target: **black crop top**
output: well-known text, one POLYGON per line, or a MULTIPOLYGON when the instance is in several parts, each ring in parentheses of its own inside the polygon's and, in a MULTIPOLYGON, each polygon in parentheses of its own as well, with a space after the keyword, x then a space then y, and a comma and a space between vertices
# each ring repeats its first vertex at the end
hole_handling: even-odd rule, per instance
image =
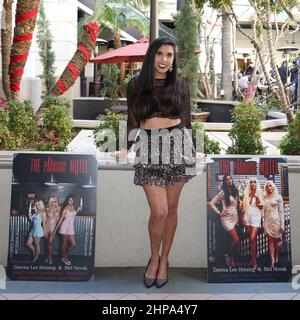
MULTIPOLYGON (((191 124, 190 103, 190 98, 189 89, 187 84, 184 80, 180 80, 182 87, 182 103, 181 107, 180 112, 172 112, 168 114, 163 112, 160 108, 158 103, 164 84, 164 79, 156 79, 154 83, 153 91, 153 95, 149 98, 149 102, 151 110, 151 114, 148 118, 159 117, 173 119, 180 119, 182 124, 186 126, 186 128, 190 129, 192 128, 191 124)), ((125 149, 127 144, 127 149, 128 151, 133 143, 134 142, 128 140, 129 135, 130 131, 134 129, 139 129, 140 125, 136 119, 132 111, 132 97, 133 87, 135 84, 136 79, 132 79, 128 84, 127 95, 128 116, 127 123, 127 143, 125 140, 123 146, 125 149)))
POLYGON ((151 96, 148 98, 150 109, 151 114, 149 115, 148 119, 155 117, 171 118, 180 118, 180 112, 176 111, 171 112, 169 113, 163 112, 160 108, 159 104, 156 99, 152 96, 151 96))

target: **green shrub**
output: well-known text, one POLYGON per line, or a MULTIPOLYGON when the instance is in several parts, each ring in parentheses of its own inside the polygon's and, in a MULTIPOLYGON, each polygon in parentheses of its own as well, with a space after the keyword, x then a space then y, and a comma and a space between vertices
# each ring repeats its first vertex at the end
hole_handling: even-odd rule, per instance
POLYGON ((8 112, 4 111, 4 109, 0 108, 0 149, 13 149, 15 146, 15 142, 9 130, 9 117, 8 112))
POLYGON ((199 83, 200 74, 199 73, 199 62, 197 57, 194 53, 198 46, 198 17, 196 12, 194 11, 193 6, 191 1, 183 1, 181 10, 174 16, 174 21, 175 27, 174 31, 175 39, 178 49, 178 69, 179 73, 187 82, 189 86, 190 91, 191 109, 193 112, 197 112, 197 102, 199 83))
POLYGON ((274 98, 270 98, 268 102, 263 104, 257 107, 260 109, 260 110, 264 112, 264 111, 273 110, 279 110, 281 111, 282 109, 279 101, 274 98))
POLYGON ((28 144, 35 140, 38 134, 37 117, 35 114, 33 106, 31 101, 27 100, 23 101, 8 101, 9 114, 9 118, 8 127, 11 134, 15 142, 15 146, 18 147, 28 144))
POLYGON ((197 143, 196 149, 197 153, 199 151, 206 153, 204 154, 220 154, 221 150, 219 142, 209 139, 208 135, 204 132, 202 123, 198 121, 194 121, 193 123, 192 121, 192 129, 193 141, 197 143), (196 129, 198 135, 196 140, 196 129))
POLYGON ((125 132, 125 122, 127 117, 124 115, 112 112, 108 112, 107 115, 100 115, 100 119, 101 123, 98 127, 93 130, 93 136, 95 144, 100 151, 104 152, 113 151, 119 151, 119 144, 120 138, 123 139, 125 132), (124 125, 120 129, 120 124, 122 120, 124 125))
POLYGON ((204 153, 207 154, 211 155, 214 154, 220 154, 221 152, 221 150, 220 145, 218 141, 215 141, 211 139, 210 140, 208 136, 205 132, 204 139, 204 153))
POLYGON ((69 101, 60 97, 56 97, 50 96, 45 99, 43 104, 42 113, 42 124, 40 128, 40 139, 37 146, 38 150, 45 151, 65 151, 66 147, 70 142, 72 138, 72 118, 70 114, 70 105, 69 101))
POLYGON ((227 154, 237 154, 258 155, 266 153, 262 143, 260 127, 260 121, 262 114, 262 112, 256 108, 256 106, 253 100, 247 100, 242 102, 234 109, 233 113, 234 123, 232 128, 229 133, 229 137, 231 138, 232 142, 232 146, 227 149, 227 154))
POLYGON ((300 155, 300 112, 298 111, 295 118, 294 122, 290 124, 288 128, 288 132, 286 136, 284 136, 280 143, 279 147, 282 155, 300 155))
POLYGON ((105 65, 105 63, 102 67, 102 71, 104 75, 103 83, 103 87, 100 92, 100 96, 104 97, 108 97, 112 100, 112 105, 117 105, 119 96, 121 95, 124 90, 123 85, 119 83, 119 78, 120 68, 116 65, 105 65))

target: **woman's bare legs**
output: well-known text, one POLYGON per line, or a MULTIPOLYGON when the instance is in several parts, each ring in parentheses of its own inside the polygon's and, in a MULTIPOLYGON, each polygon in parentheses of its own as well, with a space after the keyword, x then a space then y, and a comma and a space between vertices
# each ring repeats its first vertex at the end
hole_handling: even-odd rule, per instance
POLYGON ((175 232, 177 227, 178 209, 178 205, 181 192, 185 182, 178 182, 173 185, 166 187, 167 194, 168 212, 165 224, 162 241, 162 252, 159 265, 157 276, 158 279, 166 279, 167 277, 168 256, 172 245, 175 232))
POLYGON ((50 234, 49 232, 47 243, 47 255, 49 264, 52 264, 52 260, 53 244, 54 238, 50 238, 50 234))
POLYGON ((28 248, 29 248, 32 253, 32 254, 34 258, 36 254, 35 253, 35 246, 33 244, 33 237, 31 236, 29 236, 26 244, 28 248))
POLYGON ((276 238, 274 239, 275 255, 274 253, 275 260, 275 264, 279 262, 278 261, 280 253, 281 245, 281 238, 276 238))
POLYGON ((62 250, 62 256, 63 262, 68 263, 70 263, 69 258, 69 256, 71 252, 76 246, 76 242, 75 235, 63 235, 62 250), (70 245, 68 248, 69 243, 70 241, 70 245))
POLYGON ((76 242, 75 235, 68 235, 68 239, 70 243, 70 245, 66 252, 65 256, 67 261, 69 261, 69 256, 71 252, 76 246, 76 242))
POLYGON ((257 262, 256 258, 257 254, 257 240, 258 228, 256 227, 249 226, 248 229, 249 233, 250 251, 251 258, 250 263, 250 265, 254 267, 257 266, 257 262))
POLYGON ((239 245, 240 241, 240 239, 235 227, 234 228, 229 231, 228 231, 230 238, 229 259, 230 257, 229 265, 230 267, 234 266, 233 252, 235 248, 239 245))
POLYGON ((272 236, 267 235, 268 241, 269 252, 271 261, 271 266, 273 267, 275 263, 275 251, 274 238, 270 237, 272 236))
POLYGON ((63 235, 62 238, 61 256, 62 259, 67 262, 66 255, 68 241, 68 237, 67 235, 63 235))
POLYGON ((33 261, 31 262, 36 262, 40 254, 40 237, 35 237, 29 236, 29 237, 26 244, 31 251, 33 255, 33 261))
POLYGON ((151 254, 151 261, 147 269, 145 276, 150 279, 156 279, 157 270, 159 265, 159 252, 165 226, 166 219, 168 214, 168 210, 167 193, 166 188, 162 187, 158 187, 146 184, 143 187, 147 197, 148 202, 150 209, 150 216, 148 224, 148 229, 150 238, 151 254))
POLYGON ((35 256, 33 262, 34 262, 39 258, 40 252, 40 237, 33 237, 33 239, 35 247, 35 256))

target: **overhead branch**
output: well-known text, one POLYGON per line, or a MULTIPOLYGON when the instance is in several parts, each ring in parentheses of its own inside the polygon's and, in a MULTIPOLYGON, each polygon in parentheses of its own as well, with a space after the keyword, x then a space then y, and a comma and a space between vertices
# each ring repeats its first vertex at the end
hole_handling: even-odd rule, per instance
POLYGON ((300 22, 300 19, 298 19, 294 16, 289 8, 285 5, 284 1, 280 0, 279 1, 279 3, 282 8, 292 21, 298 23, 300 22))

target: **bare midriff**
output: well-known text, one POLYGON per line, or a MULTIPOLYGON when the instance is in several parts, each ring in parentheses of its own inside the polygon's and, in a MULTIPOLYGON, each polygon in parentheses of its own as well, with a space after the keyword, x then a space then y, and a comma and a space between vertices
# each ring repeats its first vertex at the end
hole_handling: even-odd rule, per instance
POLYGON ((154 117, 152 118, 144 120, 146 121, 141 121, 140 124, 140 128, 145 129, 153 129, 166 128, 171 127, 177 125, 181 122, 180 118, 174 119, 164 118, 158 117, 154 117))

